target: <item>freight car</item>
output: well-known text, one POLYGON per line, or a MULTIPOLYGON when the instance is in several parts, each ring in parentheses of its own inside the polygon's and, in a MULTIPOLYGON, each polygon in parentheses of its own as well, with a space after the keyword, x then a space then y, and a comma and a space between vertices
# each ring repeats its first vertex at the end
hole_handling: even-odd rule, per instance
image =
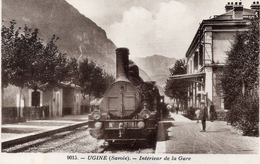
POLYGON ((114 83, 110 85, 104 94, 103 99, 98 108, 88 115, 89 121, 89 130, 92 137, 99 139, 104 139, 109 142, 120 143, 124 141, 128 143, 139 141, 151 141, 155 140, 157 129, 158 121, 167 113, 163 98, 159 93, 159 91, 154 81, 144 81, 139 75, 139 67, 133 63, 129 62, 129 50, 126 48, 118 48, 116 51, 116 79, 114 83))

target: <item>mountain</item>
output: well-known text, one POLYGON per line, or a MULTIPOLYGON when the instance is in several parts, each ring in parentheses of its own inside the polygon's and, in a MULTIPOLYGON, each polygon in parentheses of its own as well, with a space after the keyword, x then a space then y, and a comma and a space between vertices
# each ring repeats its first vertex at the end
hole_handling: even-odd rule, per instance
POLYGON ((112 41, 107 38, 106 33, 103 29, 96 25, 93 21, 81 14, 72 6, 64 0, 2 0, 2 24, 8 27, 11 20, 15 20, 17 24, 16 28, 21 27, 23 28, 25 24, 30 28, 34 29, 37 28, 39 29, 39 37, 46 42, 50 41, 53 35, 60 37, 56 44, 60 52, 67 53, 67 57, 83 58, 87 58, 94 61, 105 68, 109 72, 115 72, 115 51, 116 47, 112 41))
MULTIPOLYGON (((90 19, 79 13, 77 9, 76 9, 64 0, 2 0, 2 24, 8 27, 11 20, 15 20, 17 24, 15 28, 21 27, 23 28, 25 24, 31 29, 39 28, 39 37, 46 42, 50 41, 54 33, 59 39, 56 44, 60 52, 67 53, 67 57, 74 57, 78 59, 87 58, 97 63, 110 73, 115 73, 115 53, 116 45, 106 36, 106 32, 90 19)), ((156 81, 158 85, 163 86, 169 75, 169 68, 173 67, 176 59, 158 55, 154 55, 144 58, 136 58, 132 60, 143 70, 140 70, 140 76, 143 76, 144 80, 152 80, 156 81)))
POLYGON ((138 66, 140 68, 146 72, 147 74, 151 79, 151 80, 156 81, 157 85, 162 86, 164 86, 167 78, 169 77, 170 71, 169 73, 169 68, 172 68, 174 65, 176 61, 176 59, 174 58, 170 58, 160 55, 152 55, 154 56, 150 56, 143 58, 134 58, 132 59, 138 66))

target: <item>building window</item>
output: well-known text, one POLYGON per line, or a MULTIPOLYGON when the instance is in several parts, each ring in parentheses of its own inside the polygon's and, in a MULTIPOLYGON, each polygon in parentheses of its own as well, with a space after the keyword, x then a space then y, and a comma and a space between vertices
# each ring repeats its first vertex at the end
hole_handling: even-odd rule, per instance
MULTIPOLYGON (((198 57, 198 52, 196 50, 194 57, 194 70, 198 70, 198 63, 199 65, 198 60, 199 60, 198 57)), ((196 73, 196 72, 195 71, 195 73, 196 73)))
POLYGON ((203 47, 204 46, 200 45, 199 52, 199 65, 202 66, 203 66, 203 47))

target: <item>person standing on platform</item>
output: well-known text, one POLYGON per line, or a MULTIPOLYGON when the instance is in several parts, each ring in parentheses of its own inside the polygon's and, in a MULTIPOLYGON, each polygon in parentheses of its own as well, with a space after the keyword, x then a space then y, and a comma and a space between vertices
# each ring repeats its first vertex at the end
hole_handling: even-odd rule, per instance
POLYGON ((214 121, 215 111, 215 107, 213 103, 214 102, 211 102, 210 109, 210 119, 212 123, 214 121))
POLYGON ((179 106, 177 106, 176 109, 176 114, 178 114, 179 108, 179 106))
POLYGON ((202 123, 202 127, 203 129, 199 132, 206 132, 206 120, 208 116, 208 112, 207 107, 205 103, 205 100, 201 100, 201 109, 200 116, 202 123))

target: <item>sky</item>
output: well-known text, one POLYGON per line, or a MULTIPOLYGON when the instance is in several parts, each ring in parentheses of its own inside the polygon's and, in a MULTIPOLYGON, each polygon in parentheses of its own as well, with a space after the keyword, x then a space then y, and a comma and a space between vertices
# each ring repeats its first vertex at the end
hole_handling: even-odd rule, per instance
POLYGON ((225 13, 225 5, 229 2, 241 2, 245 9, 250 7, 254 0, 239 0, 235 1, 225 0, 65 0, 70 4, 76 8, 82 14, 89 18, 106 31, 108 38, 113 41, 117 47, 125 47, 129 48, 130 54, 130 58, 151 56, 155 54, 178 59, 184 58, 187 50, 202 20, 225 13))

